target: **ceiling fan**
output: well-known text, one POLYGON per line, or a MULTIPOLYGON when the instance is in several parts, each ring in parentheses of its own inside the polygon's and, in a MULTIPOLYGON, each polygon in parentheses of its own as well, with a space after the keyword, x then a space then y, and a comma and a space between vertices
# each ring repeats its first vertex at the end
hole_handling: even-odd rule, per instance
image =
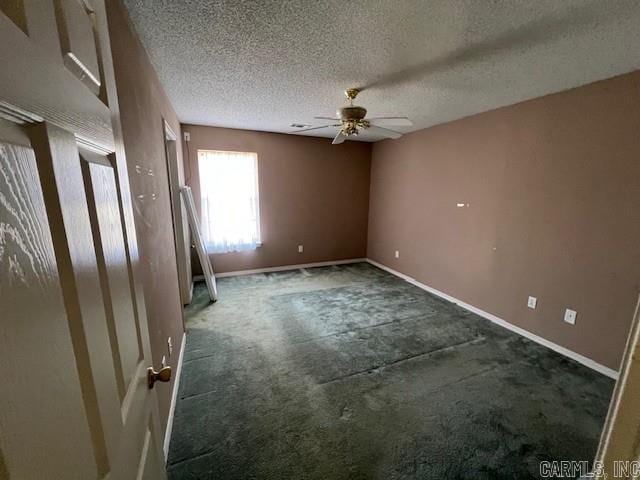
POLYGON ((392 126, 411 126, 412 122, 406 117, 380 117, 365 119, 367 111, 364 107, 354 105, 353 101, 361 90, 355 88, 351 88, 344 91, 348 101, 348 105, 340 108, 335 112, 338 118, 326 117, 314 117, 315 119, 322 120, 336 121, 334 123, 297 130, 289 133, 296 133, 332 127, 340 127, 340 130, 332 142, 332 144, 338 144, 342 143, 350 136, 356 136, 362 130, 366 130, 390 138, 396 139, 401 137, 402 133, 382 127, 381 125, 392 126))

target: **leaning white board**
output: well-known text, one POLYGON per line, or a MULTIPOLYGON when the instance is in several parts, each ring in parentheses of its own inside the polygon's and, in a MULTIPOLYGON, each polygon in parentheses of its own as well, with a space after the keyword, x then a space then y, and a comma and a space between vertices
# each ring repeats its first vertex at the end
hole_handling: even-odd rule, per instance
POLYGON ((215 277, 209 257, 206 251, 205 245, 201 235, 192 192, 190 186, 183 186, 180 189, 186 207, 188 219, 194 242, 201 265, 203 273, 211 301, 215 302, 218 297, 215 277))

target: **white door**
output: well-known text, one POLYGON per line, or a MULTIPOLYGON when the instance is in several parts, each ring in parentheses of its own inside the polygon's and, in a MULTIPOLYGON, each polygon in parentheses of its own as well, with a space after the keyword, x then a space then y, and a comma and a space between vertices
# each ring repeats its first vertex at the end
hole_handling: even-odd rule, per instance
POLYGON ((104 3, 98 0, 13 0, 0 5, 0 479, 165 479, 161 434, 155 391, 147 384, 151 357, 145 306, 138 271, 138 254, 125 159, 123 154, 104 3))

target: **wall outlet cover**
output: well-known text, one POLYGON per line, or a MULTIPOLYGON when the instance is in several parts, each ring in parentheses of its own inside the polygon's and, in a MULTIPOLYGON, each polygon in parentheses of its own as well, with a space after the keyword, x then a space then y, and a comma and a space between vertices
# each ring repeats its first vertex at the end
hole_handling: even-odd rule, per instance
POLYGON ((577 313, 576 311, 570 309, 566 309, 565 312, 564 317, 564 321, 572 325, 575 325, 576 321, 577 313))
POLYGON ((304 249, 303 245, 298 245, 298 253, 303 253, 304 249))
POLYGON ((537 298, 532 296, 529 296, 528 299, 527 306, 532 309, 535 309, 537 305, 537 298))
POLYGON ((395 257, 397 260, 400 256, 399 250, 396 250, 395 253, 395 257))

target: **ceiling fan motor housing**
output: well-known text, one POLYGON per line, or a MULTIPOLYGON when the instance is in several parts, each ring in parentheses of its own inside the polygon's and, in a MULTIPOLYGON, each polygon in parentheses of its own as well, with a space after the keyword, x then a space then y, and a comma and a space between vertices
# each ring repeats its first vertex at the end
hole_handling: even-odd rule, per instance
POLYGON ((338 109, 336 113, 339 118, 344 121, 350 121, 348 120, 357 121, 362 120, 366 116, 367 110, 362 107, 354 105, 350 105, 338 109))

